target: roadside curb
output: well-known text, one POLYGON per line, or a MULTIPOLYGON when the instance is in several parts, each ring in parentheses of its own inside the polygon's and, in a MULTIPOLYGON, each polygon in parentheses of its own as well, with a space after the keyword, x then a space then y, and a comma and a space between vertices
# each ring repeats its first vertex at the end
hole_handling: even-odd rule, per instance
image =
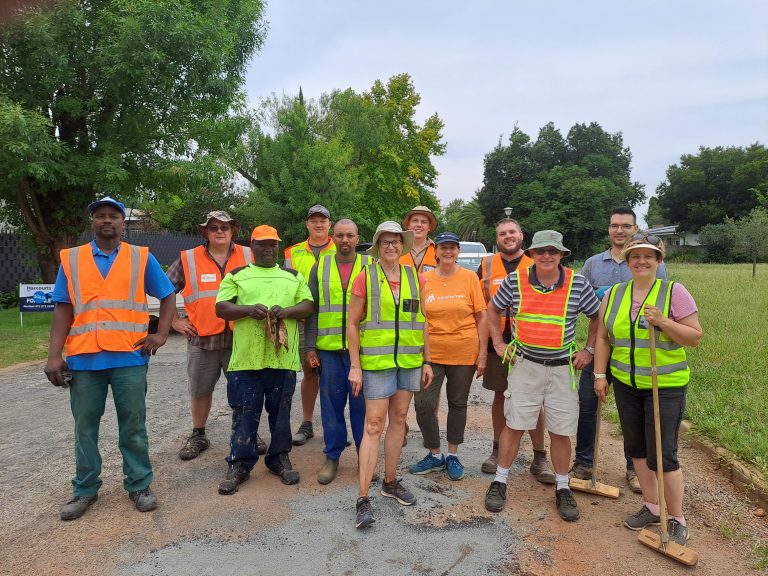
POLYGON ((716 446, 709 441, 698 436, 693 429, 693 423, 684 419, 679 430, 690 444, 705 453, 716 463, 721 474, 746 493, 753 502, 764 509, 768 509, 768 488, 759 471, 740 461, 733 453, 722 447, 716 446))

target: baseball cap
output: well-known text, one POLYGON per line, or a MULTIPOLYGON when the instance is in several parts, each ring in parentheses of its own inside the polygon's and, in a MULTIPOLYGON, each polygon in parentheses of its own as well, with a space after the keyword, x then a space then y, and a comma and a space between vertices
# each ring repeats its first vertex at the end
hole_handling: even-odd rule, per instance
POLYGON ((254 228, 251 234, 251 240, 261 241, 264 240, 273 240, 282 241, 274 227, 267 225, 261 225, 254 228))
POLYGON ((88 205, 88 210, 89 214, 93 214, 96 209, 102 206, 107 205, 111 206, 119 210, 125 219, 126 214, 125 205, 122 203, 108 196, 106 196, 88 205))
POLYGON ((308 219, 315 214, 320 214, 330 219, 330 211, 322 205, 318 204, 311 207, 308 212, 307 219, 308 219))
POLYGON ((439 233, 433 242, 437 245, 450 242, 455 244, 460 245, 460 240, 457 234, 449 231, 439 233))

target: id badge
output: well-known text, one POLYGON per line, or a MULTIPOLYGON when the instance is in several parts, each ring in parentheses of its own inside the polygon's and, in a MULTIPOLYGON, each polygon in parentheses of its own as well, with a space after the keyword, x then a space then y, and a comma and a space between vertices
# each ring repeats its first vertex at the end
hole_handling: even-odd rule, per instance
POLYGON ((419 311, 419 299, 407 299, 403 301, 402 306, 403 311, 406 312, 415 313, 419 311))
POLYGON ((648 330, 649 326, 647 322, 646 317, 642 314, 638 320, 638 328, 648 330))

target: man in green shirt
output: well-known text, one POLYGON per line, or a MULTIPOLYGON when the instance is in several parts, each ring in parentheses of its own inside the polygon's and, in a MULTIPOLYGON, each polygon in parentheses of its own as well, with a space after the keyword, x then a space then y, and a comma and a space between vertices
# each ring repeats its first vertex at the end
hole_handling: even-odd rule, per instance
POLYGON ((292 446, 290 423, 291 401, 296 387, 296 373, 300 368, 297 320, 308 317, 313 312, 313 299, 303 276, 297 272, 284 270, 277 266, 279 236, 272 226, 262 225, 255 227, 250 238, 254 263, 235 270, 225 276, 220 285, 216 301, 216 315, 226 320, 234 321, 232 354, 227 375, 227 392, 229 404, 233 411, 228 472, 217 490, 223 495, 234 494, 241 483, 248 479, 251 470, 258 460, 257 434, 262 409, 266 408, 269 418, 271 439, 264 463, 270 471, 279 476, 285 485, 299 482, 299 473, 293 469, 288 455, 292 446), (265 328, 268 315, 272 321, 284 322, 287 339, 284 345, 276 346, 265 328))

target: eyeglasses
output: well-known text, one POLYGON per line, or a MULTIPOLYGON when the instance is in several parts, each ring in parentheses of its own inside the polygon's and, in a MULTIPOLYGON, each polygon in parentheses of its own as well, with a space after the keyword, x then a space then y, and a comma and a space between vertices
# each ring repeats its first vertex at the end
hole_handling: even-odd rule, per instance
POLYGON ((625 231, 629 231, 636 226, 633 224, 616 224, 614 223, 609 225, 609 229, 615 231, 621 229, 625 231))
POLYGON ((403 244, 401 240, 380 240, 379 243, 382 247, 394 247, 394 248, 398 247, 403 244))
POLYGON ((216 232, 218 231, 227 232, 231 230, 231 226, 227 225, 209 225, 211 226, 207 226, 207 230, 211 232, 216 232))
POLYGON ((536 249, 532 249, 531 252, 537 255, 549 255, 553 256, 561 253, 559 249, 553 248, 538 248, 536 249))
POLYGON ((655 246, 657 246, 660 244, 661 240, 658 236, 651 234, 638 233, 632 236, 631 241, 643 241, 655 246))

